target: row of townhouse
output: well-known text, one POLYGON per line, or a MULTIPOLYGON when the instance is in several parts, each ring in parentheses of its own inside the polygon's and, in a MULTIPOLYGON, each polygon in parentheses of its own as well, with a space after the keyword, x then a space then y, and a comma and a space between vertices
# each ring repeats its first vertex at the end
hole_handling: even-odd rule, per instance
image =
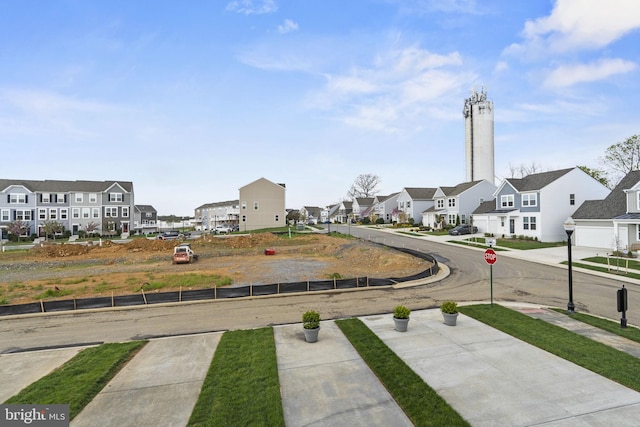
POLYGON ((640 171, 631 173, 607 196, 609 189, 578 167, 527 175, 526 177, 505 179, 497 186, 485 180, 466 182, 457 185, 432 188, 405 187, 400 192, 365 200, 355 199, 349 202, 342 202, 323 209, 319 214, 322 222, 339 222, 356 221, 367 216, 374 221, 382 217, 385 223, 398 222, 411 222, 438 229, 448 225, 473 223, 480 232, 502 237, 522 236, 543 241, 560 241, 567 238, 562 224, 572 215, 576 223, 576 244, 585 246, 608 247, 617 246, 623 248, 640 245, 640 171))
POLYGON ((3 239, 7 234, 7 230, 10 224, 18 222, 23 226, 23 236, 33 235, 43 236, 43 226, 48 222, 56 222, 76 236, 80 230, 94 230, 101 234, 122 234, 126 236, 131 232, 132 220, 134 213, 134 202, 133 183, 126 181, 69 181, 47 180, 42 181, 1 179, 0 184, 0 224, 3 239))
POLYGON ((285 184, 273 182, 265 178, 260 178, 239 188, 239 199, 230 201, 204 204, 194 210, 195 217, 194 222, 199 230, 211 230, 217 225, 237 225, 240 231, 249 231, 259 229, 285 226, 287 213, 285 208, 286 196, 286 188, 285 184))

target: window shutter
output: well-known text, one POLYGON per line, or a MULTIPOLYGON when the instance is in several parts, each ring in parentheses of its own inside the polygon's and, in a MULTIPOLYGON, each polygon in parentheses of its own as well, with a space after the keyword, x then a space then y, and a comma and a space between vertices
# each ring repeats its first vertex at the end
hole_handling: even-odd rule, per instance
POLYGON ((10 194, 7 194, 7 203, 10 203, 10 198, 11 198, 10 194))
POLYGON ((65 194, 64 197, 64 203, 67 203, 67 194, 65 194))
POLYGON ((15 210, 13 210, 13 220, 15 221, 17 218, 17 214, 15 210))
POLYGON ((27 195, 25 195, 25 203, 28 203, 28 200, 29 196, 27 195))
POLYGON ((41 193, 37 196, 39 196, 39 202, 42 203, 42 199, 43 195, 41 193))

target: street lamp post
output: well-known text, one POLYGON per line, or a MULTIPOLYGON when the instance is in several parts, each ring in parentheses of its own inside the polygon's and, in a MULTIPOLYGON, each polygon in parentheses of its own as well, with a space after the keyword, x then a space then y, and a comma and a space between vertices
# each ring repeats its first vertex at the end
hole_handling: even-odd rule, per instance
POLYGON ((568 246, 568 279, 569 297, 569 301, 567 307, 567 312, 572 315, 575 311, 575 308, 573 300, 573 291, 572 268, 572 241, 571 237, 575 229, 575 223, 571 216, 563 224, 563 226, 568 238, 567 242, 568 246))

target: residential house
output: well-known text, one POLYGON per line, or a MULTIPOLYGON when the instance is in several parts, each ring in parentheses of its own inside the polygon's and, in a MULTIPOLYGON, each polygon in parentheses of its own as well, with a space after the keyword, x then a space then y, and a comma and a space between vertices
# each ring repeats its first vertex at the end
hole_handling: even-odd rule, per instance
POLYGON ((239 227, 240 231, 247 231, 265 228, 278 227, 286 226, 286 219, 285 196, 286 190, 284 184, 278 184, 263 178, 261 178, 244 186, 239 189, 240 213, 240 218, 239 227))
POLYGON ((496 187, 495 185, 486 180, 480 180, 478 181, 466 182, 450 187, 438 187, 433 197, 434 201, 434 205, 422 213, 422 224, 429 227, 436 228, 441 228, 445 224, 454 225, 471 223, 472 218, 471 215, 485 200, 492 200, 496 187))
POLYGON ((373 205, 374 197, 368 198, 354 198, 352 201, 352 212, 354 221, 358 221, 368 216, 371 212, 371 210, 373 205))
POLYGON ((533 174, 520 178, 508 178, 502 182, 494 193, 495 207, 492 211, 484 212, 477 210, 473 212, 473 223, 480 230, 499 236, 523 236, 547 242, 560 241, 567 239, 563 224, 585 200, 604 197, 608 191, 606 187, 578 167, 533 174))
POLYGON ((196 224, 196 229, 205 231, 214 229, 217 225, 237 226, 239 223, 240 211, 239 200, 231 200, 202 205, 195 209, 194 216, 196 224))
POLYGON ((392 217, 394 221, 401 223, 412 222, 416 224, 422 223, 422 213, 430 208, 434 205, 434 196, 437 188, 419 188, 405 187, 399 194, 397 198, 397 207, 392 217))
POLYGON ((16 180, 2 179, 0 185, 0 227, 5 228, 12 222, 21 221, 26 227, 24 235, 32 235, 43 236, 43 224, 53 221, 61 225, 73 235, 77 235, 82 230, 95 229, 99 233, 109 235, 121 234, 126 238, 131 231, 134 202, 133 183, 126 181, 100 181, 16 180))
POLYGON ((576 224, 573 240, 576 246, 581 246, 603 248, 614 250, 628 250, 639 247, 640 241, 640 171, 636 170, 628 173, 608 195, 603 200, 587 200, 582 203, 572 216, 576 224))
POLYGON ((320 214, 321 222, 324 223, 329 223, 335 221, 335 217, 337 214, 338 209, 340 208, 340 204, 333 204, 335 205, 330 205, 326 207, 322 210, 320 214))
POLYGON ((372 213, 375 215, 376 219, 382 218, 385 223, 391 223, 393 220, 393 212, 397 210, 397 199, 400 193, 397 192, 390 195, 384 196, 378 195, 374 197, 372 213))
POLYGON ((157 216, 157 211, 153 206, 149 205, 134 205, 134 232, 137 234, 143 234, 154 233, 158 231, 157 216))
POLYGON ((304 223, 311 224, 316 224, 321 221, 321 216, 322 208, 315 206, 303 206, 299 211, 299 220, 304 223))
POLYGON ((343 201, 337 204, 337 209, 334 210, 332 216, 330 216, 330 221, 336 223, 346 223, 353 218, 353 203, 349 201, 343 201))

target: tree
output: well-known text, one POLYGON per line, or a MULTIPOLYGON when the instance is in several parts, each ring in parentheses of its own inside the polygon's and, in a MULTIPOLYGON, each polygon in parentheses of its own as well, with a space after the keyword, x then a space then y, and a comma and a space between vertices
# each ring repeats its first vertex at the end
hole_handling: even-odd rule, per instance
POLYGON ((531 162, 530 166, 523 163, 522 162, 519 166, 515 166, 510 163, 509 162, 510 178, 522 178, 529 175, 542 172, 542 168, 534 162, 531 162))
POLYGON ((16 220, 8 225, 7 227, 8 233, 12 234, 16 236, 18 241, 20 240, 20 237, 28 233, 28 229, 29 229, 28 223, 20 221, 21 220, 16 220))
POLYGON ((85 229, 87 236, 94 234, 98 234, 100 229, 100 224, 97 223, 92 221, 85 225, 85 229))
POLYGON ((50 236, 52 236, 54 240, 57 233, 62 233, 64 230, 64 226, 56 221, 45 221, 42 225, 42 230, 47 238, 50 236))
POLYGON ((356 198, 367 198, 374 197, 379 191, 378 187, 381 182, 381 178, 374 174, 362 174, 357 177, 348 192, 348 195, 352 200, 356 198))
POLYGON ((600 169, 592 169, 586 166, 576 166, 599 182, 607 187, 607 188, 612 189, 612 187, 608 179, 606 170, 600 169))
POLYGON ((623 175, 625 175, 631 171, 640 169, 640 136, 634 135, 623 141, 615 144, 606 149, 604 158, 601 161, 615 171, 623 175))

